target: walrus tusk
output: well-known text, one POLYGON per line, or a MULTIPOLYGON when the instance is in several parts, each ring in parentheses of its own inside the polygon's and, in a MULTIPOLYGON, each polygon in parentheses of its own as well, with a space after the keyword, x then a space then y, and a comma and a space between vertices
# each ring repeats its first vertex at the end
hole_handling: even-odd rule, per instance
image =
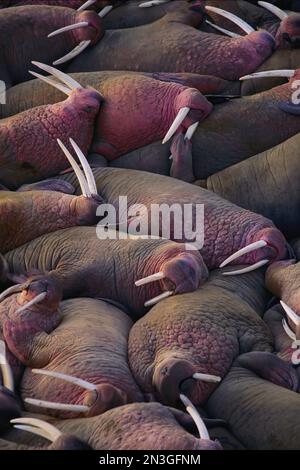
POLYGON ((268 2, 262 1, 258 1, 258 5, 266 9, 272 13, 276 16, 281 20, 283 20, 289 16, 287 13, 278 7, 268 2))
POLYGON ((153 306, 166 298, 167 298, 173 295, 175 293, 172 291, 167 291, 150 300, 145 302, 144 306, 146 307, 150 307, 153 306))
POLYGON ((11 295, 15 293, 18 293, 28 288, 30 284, 30 283, 28 280, 26 283, 20 284, 15 285, 10 287, 0 294, 0 302, 1 302, 6 298, 11 295))
POLYGON ((113 8, 113 6, 112 5, 108 5, 106 6, 100 11, 98 16, 102 18, 104 18, 113 8))
POLYGON ((87 182, 85 177, 81 169, 76 161, 68 150, 61 141, 60 139, 56 139, 60 147, 61 148, 72 167, 78 179, 81 189, 83 196, 89 198, 92 196, 87 182))
POLYGON ((184 107, 179 110, 179 111, 170 128, 164 138, 162 142, 162 144, 164 144, 170 140, 182 123, 188 114, 190 110, 190 108, 188 107, 184 107))
POLYGON ((67 87, 48 77, 46 77, 36 72, 29 70, 28 72, 35 77, 52 86, 56 88, 65 94, 69 96, 72 92, 72 90, 71 90, 67 87))
MULTIPOLYGON (((58 438, 62 436, 62 432, 52 425, 46 422, 39 419, 26 417, 27 418, 19 418, 13 419, 9 422, 16 427, 19 425, 26 426, 25 430, 48 439, 49 441, 53 442, 57 440, 58 438)), ((24 429, 19 427, 17 428, 22 430, 24 429)))
POLYGON ((238 26, 244 31, 248 34, 255 32, 255 29, 246 22, 240 18, 233 14, 225 10, 216 7, 210 6, 205 6, 206 10, 220 15, 228 19, 234 23, 238 26))
POLYGON ((71 51, 67 54, 61 58, 53 62, 53 65, 60 65, 78 56, 79 55, 90 45, 91 41, 92 40, 88 40, 80 42, 72 51, 71 51))
POLYGON ((240 269, 241 270, 230 271, 222 273, 222 275, 227 276, 232 276, 236 275, 245 274, 253 271, 258 269, 263 266, 269 263, 269 261, 268 259, 264 259, 254 264, 244 268, 240 269))
POLYGON ((196 380, 199 380, 210 383, 218 383, 222 381, 221 377, 209 374, 198 373, 194 373, 192 377, 196 380))
POLYGON ((139 5, 140 8, 147 8, 160 5, 166 3, 167 3, 171 0, 149 0, 151 1, 147 1, 140 4, 139 5))
POLYGON ((10 366, 7 361, 6 356, 6 349, 5 342, 1 340, 0 341, 0 365, 4 387, 13 392, 14 392, 14 385, 13 374, 10 366))
POLYGON ((222 268, 226 266, 233 261, 242 256, 252 252, 256 250, 267 246, 267 242, 263 240, 259 240, 259 241, 253 243, 237 251, 237 252, 230 256, 225 260, 221 263, 220 268, 222 268))
POLYGON ((282 325, 285 332, 293 341, 296 341, 296 337, 295 333, 291 330, 287 323, 285 319, 282 319, 282 325))
POLYGON ((96 385, 82 379, 69 375, 61 373, 55 371, 51 371, 44 369, 32 369, 32 373, 51 377, 60 379, 73 384, 90 391, 96 390, 96 385))
POLYGON ((280 303, 285 312, 289 318, 296 326, 300 326, 300 318, 287 304, 282 301, 280 301, 280 303))
POLYGON ((87 0, 84 4, 77 9, 77 12, 79 12, 83 11, 87 9, 94 4, 97 0, 87 0))
POLYGON ((192 403, 184 394, 180 394, 180 398, 182 402, 186 408, 186 410, 194 420, 196 426, 199 433, 200 439, 210 440, 210 437, 207 429, 204 422, 201 417, 199 413, 195 407, 192 403))
POLYGON ((236 33, 232 32, 217 25, 208 20, 206 20, 206 23, 215 29, 230 37, 235 38, 242 37, 242 36, 236 33))
POLYGON ((72 90, 80 89, 83 88, 81 84, 77 82, 77 81, 67 74, 51 66, 35 61, 30 62, 37 67, 53 76, 57 79, 64 83, 66 85, 72 90))
POLYGON ((98 195, 98 192, 96 183, 94 175, 90 166, 85 156, 79 147, 76 143, 72 138, 69 138, 70 142, 77 155, 78 158, 82 166, 86 179, 89 189, 92 195, 98 195))
POLYGON ((28 398, 24 398, 24 402, 31 405, 44 408, 58 410, 75 412, 82 413, 86 413, 90 409, 88 406, 82 405, 65 404, 35 399, 28 398))
POLYGON ((39 303, 40 303, 46 298, 47 294, 46 292, 42 292, 30 301, 21 307, 16 311, 17 314, 21 313, 27 309, 39 303))
POLYGON ((87 22, 79 22, 77 23, 65 26, 56 30, 52 32, 47 36, 48 38, 53 37, 57 35, 61 34, 65 32, 77 29, 89 26, 89 23, 87 22))
POLYGON ((165 276, 163 272, 159 272, 152 275, 150 275, 135 282, 135 285, 138 287, 160 280, 165 278, 165 276))
POLYGON ((295 70, 287 69, 282 69, 280 70, 272 70, 268 71, 258 72, 243 76, 238 80, 242 81, 257 78, 271 78, 269 77, 279 78, 283 77, 284 78, 291 78, 295 74, 295 70))

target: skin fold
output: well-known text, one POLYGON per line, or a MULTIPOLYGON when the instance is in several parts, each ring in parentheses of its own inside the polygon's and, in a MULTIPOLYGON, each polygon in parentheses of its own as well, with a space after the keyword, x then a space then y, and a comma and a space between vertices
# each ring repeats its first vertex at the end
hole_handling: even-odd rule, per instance
POLYGON ((203 15, 201 7, 193 5, 187 14, 185 8, 167 14, 161 19, 150 24, 135 28, 107 30, 98 45, 90 50, 83 53, 70 64, 66 70, 72 72, 103 70, 131 70, 151 72, 188 72, 214 75, 229 80, 235 80, 245 74, 255 71, 273 52, 274 42, 272 36, 265 32, 254 32, 244 38, 233 39, 200 31, 195 28, 202 23, 203 15), (159 49, 159 57, 158 57, 155 49, 159 49), (226 60, 223 59, 226 51, 226 60))
MULTIPOLYGON (((72 435, 95 450, 222 450, 220 443, 213 440, 215 434, 223 433, 218 429, 209 431, 211 440, 200 439, 192 420, 188 415, 172 408, 166 407, 158 403, 135 403, 118 407, 108 411, 101 415, 92 418, 60 420, 51 420, 51 424, 58 428, 65 435, 72 435)), ((0 442, 0 450, 23 450, 38 445, 46 447, 46 441, 28 433, 20 433, 13 430, 4 434, 0 442)), ((237 440, 225 433, 224 437, 231 440, 235 444, 239 445, 237 440)))
POLYGON ((165 291, 172 290, 176 294, 193 291, 207 279, 207 269, 198 251, 188 251, 183 244, 157 239, 148 240, 136 239, 118 239, 118 232, 111 233, 108 239, 98 239, 95 227, 83 227, 79 229, 61 230, 48 236, 43 236, 7 254, 9 268, 12 273, 25 275, 33 271, 45 272, 49 276, 61 283, 64 298, 70 298, 78 296, 107 298, 117 302, 127 308, 132 316, 140 315, 145 313, 144 303, 165 291), (166 279, 139 287, 135 287, 135 281, 161 271, 165 273, 166 279))
MULTIPOLYGON (((205 179, 213 174, 250 157, 265 151, 281 143, 300 132, 300 121, 298 116, 289 115, 280 109, 279 105, 290 100, 293 93, 292 85, 294 81, 299 79, 300 74, 298 70, 288 83, 253 96, 247 96, 214 106, 214 111, 197 129, 192 139, 192 143, 185 142, 185 151, 182 153, 183 136, 176 136, 171 147, 171 152, 173 156, 173 166, 178 167, 183 165, 182 159, 186 158, 189 163, 191 152, 193 159, 193 178, 198 179, 205 179)), ((132 168, 147 171, 157 168, 157 172, 166 172, 170 165, 169 159, 170 149, 157 142, 122 157, 114 162, 114 166, 132 168)))
POLYGON ((211 176, 205 181, 201 181, 197 183, 218 194, 225 199, 245 208, 261 214, 271 219, 287 238, 291 239, 298 235, 300 222, 299 215, 300 196, 299 183, 300 176, 299 159, 300 133, 283 143, 256 156, 252 157, 211 176))
POLYGON ((98 219, 96 212, 97 208, 102 201, 100 197, 87 198, 83 196, 75 196, 54 191, 40 191, 12 192, 0 191, 0 251, 4 253, 28 242, 43 234, 78 225, 94 225, 98 219))
POLYGON ((236 362, 221 384, 210 398, 206 407, 211 416, 217 416, 227 420, 232 431, 244 444, 247 449, 258 450, 293 450, 300 448, 299 411, 300 395, 294 391, 297 385, 294 371, 291 366, 281 361, 274 355, 269 355, 269 363, 263 359, 266 363, 265 367, 259 369, 260 356, 253 352, 252 362, 249 366, 249 358, 241 356, 236 362), (265 379, 268 375, 276 377, 277 385, 265 379))
MULTIPOLYGON (((119 169, 99 168, 94 170, 99 195, 105 200, 117 207, 120 195, 126 195, 128 199, 128 206, 135 204, 142 204, 146 207, 141 217, 142 229, 148 233, 148 224, 151 219, 150 215, 152 211, 151 204, 167 204, 170 208, 174 203, 183 208, 183 204, 204 205, 204 245, 195 247, 199 249, 207 268, 212 269, 217 268, 229 256, 245 246, 258 240, 264 239, 270 244, 266 247, 248 254, 235 260, 235 264, 252 264, 264 259, 286 258, 286 243, 281 233, 276 229, 271 221, 257 214, 245 210, 221 198, 217 195, 204 189, 172 178, 140 172, 119 169), (161 187, 165 188, 162 194, 161 187)), ((185 233, 179 239, 172 228, 169 236, 175 240, 201 243, 200 239, 185 233)), ((71 173, 62 178, 76 187, 76 181, 71 173)), ((189 219, 182 209, 183 222, 189 219)), ((195 210, 192 218, 195 220, 195 210)))
POLYGON ((55 175, 69 166, 68 161, 58 145, 57 138, 61 139, 72 149, 68 141, 70 137, 74 138, 84 153, 87 153, 92 141, 94 129, 94 122, 100 108, 101 96, 94 90, 79 89, 73 91, 65 101, 51 105, 40 106, 0 121, 0 181, 10 189, 15 189, 25 183, 31 183, 46 177, 55 175))
POLYGON ((100 39, 102 34, 100 25, 101 23, 100 19, 96 13, 91 11, 86 11, 78 13, 70 8, 53 7, 45 6, 23 6, 25 7, 11 8, 1 10, 0 15, 0 28, 1 32, 0 41, 0 79, 4 81, 7 88, 21 82, 28 80, 32 77, 28 72, 31 67, 31 61, 34 60, 49 64, 65 55, 78 45, 82 40, 91 40, 93 45, 100 39), (73 30, 51 38, 47 38, 48 34, 62 27, 77 23, 83 21, 87 21, 90 26, 83 28, 73 30), (10 48, 6 47, 8 36, 10 39, 10 48))
POLYGON ((262 272, 256 272, 232 279, 225 278, 219 271, 211 274, 210 280, 194 293, 184 295, 177 299, 167 299, 156 306, 132 327, 129 338, 129 362, 135 378, 144 392, 152 393, 161 401, 167 404, 178 405, 180 392, 186 394, 195 405, 202 405, 218 385, 192 379, 194 373, 214 374, 223 378, 229 370, 233 361, 239 354, 253 350, 272 351, 272 338, 269 330, 260 317, 268 299, 268 294, 264 287, 262 272))
MULTIPOLYGON (((24 402, 25 408, 30 411, 44 411, 51 415, 63 418, 98 415, 113 407, 129 403, 142 401, 143 397, 132 377, 127 361, 127 341, 132 322, 126 314, 112 305, 98 299, 72 299, 59 304, 59 295, 57 296, 58 302, 49 302, 49 293, 44 301, 24 311, 21 316, 16 313, 17 308, 25 304, 37 291, 36 284, 44 281, 34 281, 28 290, 8 298, 1 303, 1 319, 3 334, 8 348, 26 368, 19 386, 21 399, 32 398, 61 403, 89 406, 89 411, 82 413, 74 411, 63 411, 37 407, 24 402), (95 390, 86 390, 62 380, 33 373, 30 369, 44 369, 69 375, 85 380, 95 385, 95 390)), ((47 292, 56 287, 49 284, 47 292)))

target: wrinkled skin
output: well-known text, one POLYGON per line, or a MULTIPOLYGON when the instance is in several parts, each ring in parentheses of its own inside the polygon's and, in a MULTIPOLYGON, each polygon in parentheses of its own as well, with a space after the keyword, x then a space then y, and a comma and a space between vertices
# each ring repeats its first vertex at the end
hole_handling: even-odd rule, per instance
POLYGON ((12 192, 0 191, 0 240, 1 252, 4 253, 36 238, 41 235, 77 225, 94 225, 99 219, 96 215, 97 208, 102 201, 100 197, 87 198, 83 196, 78 197, 54 191, 34 191, 12 192))
MULTIPOLYGON (((117 99, 109 95, 110 87, 109 81, 115 83, 122 80, 124 86, 129 86, 127 93, 132 93, 130 87, 135 87, 135 94, 145 81, 145 77, 158 81, 157 86, 162 84, 158 82, 175 83, 184 87, 194 88, 204 94, 212 95, 216 94, 225 96, 229 95, 240 96, 240 82, 230 82, 213 76, 188 73, 153 73, 110 71, 104 71, 102 72, 74 73, 69 75, 73 78, 85 88, 91 87, 97 90, 101 94, 106 106, 112 100, 117 99)), ((57 103, 65 99, 65 94, 38 79, 17 85, 8 90, 6 96, 6 105, 0 105, 0 117, 5 118, 38 106, 57 103)), ((129 109, 133 105, 129 102, 123 104, 129 109)), ((121 90, 118 90, 118 101, 122 98, 121 90)), ((134 124, 138 127, 139 123, 135 120, 134 124)), ((100 111, 105 111, 104 105, 100 111)), ((145 95, 144 100, 149 99, 145 95)), ((144 112, 148 110, 143 107, 144 112)))
POLYGON ((69 52, 83 40, 91 40, 93 45, 100 39, 102 34, 100 19, 96 13, 91 11, 86 11, 79 13, 69 8, 41 6, 29 6, 25 7, 11 8, 1 10, 0 17, 0 27, 1 31, 0 44, 0 79, 4 81, 7 88, 21 82, 28 80, 33 77, 27 71, 32 68, 31 61, 34 60, 49 64, 63 56, 69 52), (88 21, 90 26, 78 29, 47 39, 47 35, 59 28, 82 21, 88 21), (10 38, 10 48, 6 47, 7 43, 7 38, 10 38))
POLYGON ((98 92, 91 90, 80 89, 74 91, 65 101, 51 105, 40 106, 0 121, 0 136, 1 140, 0 149, 0 181, 10 189, 15 189, 25 183, 31 183, 46 177, 52 176, 67 168, 69 164, 64 154, 57 144, 58 137, 71 149, 69 142, 69 137, 73 137, 84 153, 87 153, 92 141, 94 130, 94 122, 100 108, 100 104, 102 99, 98 92))
MULTIPOLYGON (((87 444, 95 450, 222 450, 221 444, 213 440, 215 435, 222 435, 234 445, 241 445, 226 431, 222 433, 223 429, 215 428, 221 420, 204 420, 209 428, 213 428, 210 433, 212 440, 200 439, 193 422, 189 415, 178 410, 166 407, 158 403, 134 403, 129 405, 118 407, 96 417, 80 419, 56 420, 51 420, 51 423, 66 435, 71 434, 87 444)), ((13 430, 1 436, 0 445, 0 450, 23 450, 28 446, 42 446, 46 449, 45 441, 28 433, 20 433, 13 430), (21 444, 16 444, 12 442, 21 440, 21 444)), ((38 416, 41 420, 46 418, 38 416)))
MULTIPOLYGON (((28 301, 28 291, 21 294, 12 296, 1 303, 1 321, 5 340, 10 350, 26 368, 19 387, 20 393, 23 400, 27 397, 68 404, 79 404, 89 406, 89 411, 80 415, 87 416, 94 416, 102 413, 111 408, 132 402, 142 401, 142 395, 132 377, 127 362, 127 339, 132 323, 125 313, 110 304, 94 299, 74 299, 63 302, 58 306, 61 313, 59 324, 55 321, 57 306, 52 310, 45 308, 43 302, 22 313, 21 318, 15 318, 14 309, 28 301), (83 379, 96 386, 95 390, 88 391, 62 380, 38 375, 30 371, 35 368, 55 371, 83 379), (32 327, 32 315, 36 320, 32 327), (45 316, 49 319, 45 328, 45 316)), ((71 411, 51 410, 46 408, 47 413, 54 416, 67 418, 78 417, 78 412, 71 411)), ((28 411, 36 411, 38 407, 23 403, 28 411)))
POLYGON ((300 399, 299 393, 295 393, 299 384, 292 367, 281 361, 274 355, 270 355, 268 361, 263 357, 263 367, 260 367, 261 358, 256 354, 252 358, 247 355, 241 356, 236 362, 228 374, 209 400, 206 408, 210 415, 227 420, 232 431, 247 449, 272 450, 294 450, 300 447, 299 409, 300 399), (275 384, 267 380, 273 380, 275 384))
POLYGON ((129 358, 131 369, 138 383, 144 392, 152 393, 161 401, 167 404, 178 405, 180 391, 188 396, 194 404, 199 405, 204 403, 217 385, 192 379, 193 373, 205 373, 224 377, 230 368, 232 362, 239 354, 253 350, 272 351, 272 337, 267 327, 259 316, 264 310, 268 296, 263 284, 263 274, 258 272, 231 279, 226 278, 216 271, 209 281, 196 292, 184 295, 176 299, 170 298, 153 307, 151 311, 134 325, 129 335, 129 358))
POLYGON ((299 209, 300 203, 300 193, 299 184, 300 176, 299 157, 300 133, 281 144, 260 154, 228 168, 211 176, 205 181, 197 182, 202 186, 218 194, 225 199, 245 208, 261 214, 271 219, 288 239, 299 235, 300 217, 299 209))
MULTIPOLYGON (((222 8, 233 13, 251 25, 255 29, 262 29, 267 31, 275 37, 276 47, 284 49, 299 47, 300 43, 300 17, 298 13, 291 14, 289 17, 281 21, 279 18, 267 10, 257 5, 252 5, 248 2, 243 0, 204 0, 203 4, 222 8)), ((234 26, 232 22, 218 15, 208 11, 209 16, 219 25, 231 31, 237 32, 239 34, 244 34, 238 26, 234 26)))
MULTIPOLYGON (((194 208, 193 213, 194 227, 195 225, 195 204, 204 205, 204 244, 202 248, 201 230, 203 226, 202 221, 198 219, 197 238, 185 232, 183 238, 178 238, 171 223, 170 237, 175 240, 195 243, 195 248, 199 249, 206 265, 210 269, 216 268, 229 256, 250 243, 263 239, 269 243, 266 247, 239 258, 234 264, 244 263, 249 264, 255 263, 263 259, 281 259, 287 257, 286 243, 283 236, 270 220, 241 208, 221 198, 217 195, 204 189, 167 177, 140 172, 119 169, 105 168, 94 169, 99 195, 117 208, 120 195, 126 195, 128 199, 128 208, 134 204, 142 204, 146 207, 141 215, 141 231, 148 233, 148 224, 151 219, 152 208, 150 204, 167 204, 170 208, 174 203, 182 207, 183 222, 188 220, 188 215, 184 215, 183 204, 193 204, 194 208)), ((63 176, 64 180, 76 186, 75 175, 70 174, 63 176)))
MULTIPOLYGON (((221 104, 215 105, 213 113, 197 128, 192 140, 192 145, 187 142, 185 153, 180 152, 177 147, 182 144, 183 135, 175 138, 170 152, 175 158, 173 165, 179 166, 182 158, 190 159, 189 152, 192 152, 193 162, 193 179, 205 179, 213 174, 250 157, 265 151, 281 143, 300 132, 300 123, 299 116, 290 115, 282 111, 278 106, 283 102, 288 102, 293 94, 292 83, 299 78, 300 74, 298 70, 289 83, 258 94, 253 96, 248 96, 221 104)), ((170 165, 169 159, 170 149, 169 145, 163 146, 158 142, 121 157, 114 162, 114 166, 152 171, 156 167, 158 172, 166 172, 170 165)))
POLYGON ((25 274, 33 271, 48 272, 47 277, 56 279, 62 286, 64 298, 72 298, 78 296, 107 298, 125 306, 133 316, 145 312, 144 303, 163 292, 171 289, 176 294, 193 291, 207 279, 208 273, 201 256, 198 251, 187 251, 184 244, 157 239, 148 240, 134 239, 118 239, 118 231, 110 234, 117 239, 97 239, 96 228, 82 227, 57 232, 36 239, 32 242, 10 252, 7 256, 10 271, 17 274, 25 274), (167 277, 160 281, 137 288, 134 283, 138 280, 162 270, 167 277))
POLYGON ((34 442, 31 447, 20 444, 14 443, 8 440, 0 439, 0 450, 8 451, 23 450, 43 450, 52 451, 50 450, 59 451, 72 451, 77 450, 75 451, 86 450, 91 450, 89 446, 85 443, 81 441, 76 437, 71 435, 63 435, 58 438, 52 443, 45 448, 41 447, 37 447, 34 442))
POLYGON ((161 19, 150 24, 135 28, 107 30, 98 45, 90 50, 83 53, 66 68, 68 72, 104 70, 132 70, 150 72, 188 72, 214 75, 229 80, 235 80, 247 73, 255 71, 273 52, 274 42, 272 36, 265 32, 255 32, 244 38, 233 39, 200 31, 195 28, 203 21, 203 13, 201 8, 195 5, 186 14, 186 8, 167 14, 161 19), (223 59, 226 52, 226 61, 223 59))

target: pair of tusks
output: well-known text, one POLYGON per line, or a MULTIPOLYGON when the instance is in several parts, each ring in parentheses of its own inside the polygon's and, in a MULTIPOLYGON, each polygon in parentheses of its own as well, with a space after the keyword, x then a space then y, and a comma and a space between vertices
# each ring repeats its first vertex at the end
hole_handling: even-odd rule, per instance
MULTIPOLYGON (((294 310, 289 307, 285 302, 281 301, 280 302, 280 303, 285 312, 288 317, 296 327, 298 330, 300 326, 300 318, 294 311, 294 310)), ((297 338, 297 336, 290 328, 286 320, 284 319, 283 318, 282 323, 283 327, 287 335, 294 341, 295 341, 300 338, 297 338)))
MULTIPOLYGON (((258 241, 253 243, 239 250, 235 253, 227 258, 226 260, 221 263, 220 268, 222 268, 226 266, 241 256, 245 255, 252 252, 256 250, 268 246, 267 242, 263 240, 258 241)), ((250 266, 237 270, 223 273, 223 275, 228 276, 243 274, 256 270, 269 263, 270 260, 264 259, 250 266)))
MULTIPOLYGON (((60 65, 74 58, 83 52, 90 44, 92 40, 86 40, 80 42, 74 49, 67 54, 61 58, 53 62, 53 65, 60 65)), ((50 38, 65 32, 81 28, 88 27, 89 23, 83 21, 57 29, 48 35, 48 38, 50 38)), ((106 16, 112 9, 114 7, 111 5, 106 6, 100 11, 99 16, 102 18, 106 16)), ((89 0, 81 6, 77 11, 79 12, 83 11, 88 8, 96 2, 96 0, 89 0)))
POLYGON ((14 392, 14 385, 13 374, 10 366, 7 361, 6 356, 6 348, 4 340, 0 340, 0 367, 2 375, 3 385, 4 387, 12 392, 14 392))
MULTIPOLYGON (((222 9, 216 7, 210 6, 206 6, 205 8, 208 12, 212 12, 220 15, 231 21, 241 28, 247 35, 255 31, 253 27, 243 20, 232 13, 222 9)), ((264 1, 259 1, 258 5, 266 9, 282 20, 289 16, 286 12, 277 7, 276 6, 264 1)), ((241 37, 240 35, 232 32, 217 25, 206 19, 206 23, 217 30, 233 38, 241 37)))
MULTIPOLYGON (((62 432, 52 425, 46 422, 39 419, 27 417, 23 418, 12 419, 10 422, 16 429, 32 433, 48 440, 53 443, 62 436, 62 432)), ((200 439, 210 440, 209 433, 202 418, 197 410, 190 400, 184 395, 180 393, 180 398, 186 409, 194 421, 198 431, 200 439)))
POLYGON ((39 419, 27 417, 25 418, 20 418, 12 419, 10 422, 16 429, 24 431, 30 432, 52 442, 52 443, 62 436, 62 432, 52 425, 46 422, 39 419))
MULTIPOLYGON (((90 407, 91 406, 59 403, 29 398, 25 398, 24 401, 26 403, 34 406, 57 410, 68 411, 72 412, 85 413, 89 411, 90 407)), ((32 373, 42 375, 59 379, 73 384, 86 390, 91 391, 96 391, 96 385, 93 384, 85 380, 65 374, 53 371, 42 369, 32 369, 32 373)))
MULTIPOLYGON (((25 282, 27 283, 22 284, 18 284, 11 287, 10 287, 0 294, 0 303, 8 297, 14 294, 22 292, 22 291, 27 289, 30 285, 30 281, 25 282)), ((42 302, 46 297, 47 296, 47 292, 42 292, 39 294, 30 301, 27 303, 21 306, 16 312, 17 314, 21 313, 25 310, 37 304, 42 302)))
MULTIPOLYGON (((135 282, 135 286, 140 287, 150 283, 158 281, 163 279, 166 277, 164 273, 163 272, 159 272, 152 275, 150 275, 135 282)), ((150 300, 145 302, 144 306, 146 307, 150 307, 169 297, 173 295, 175 293, 172 291, 166 291, 161 294, 155 297, 150 300)))

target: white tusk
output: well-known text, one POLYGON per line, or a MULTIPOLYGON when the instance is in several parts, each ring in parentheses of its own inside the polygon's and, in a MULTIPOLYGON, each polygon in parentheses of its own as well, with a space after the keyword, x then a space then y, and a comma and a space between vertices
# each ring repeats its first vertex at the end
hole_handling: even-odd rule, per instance
POLYGON ((92 391, 96 389, 95 385, 82 379, 65 374, 53 371, 49 371, 44 369, 32 369, 32 373, 56 378, 61 379, 68 382, 90 391, 92 391))
POLYGON ((210 26, 226 35, 230 36, 228 37, 237 38, 242 37, 242 36, 238 34, 225 29, 215 24, 208 20, 206 20, 206 23, 210 25, 210 26))
POLYGON ((283 20, 289 16, 287 13, 276 6, 264 1, 258 1, 258 5, 266 9, 272 13, 276 16, 281 20, 283 20))
POLYGON ((113 8, 113 6, 112 5, 108 5, 104 7, 99 13, 99 17, 104 18, 113 8))
POLYGON ((164 292, 160 295, 146 302, 145 302, 144 306, 146 307, 150 307, 160 302, 160 301, 173 295, 173 291, 168 291, 164 292))
POLYGON ((27 418, 21 418, 13 419, 9 422, 14 425, 25 425, 32 426, 32 432, 43 437, 45 437, 45 435, 48 435, 48 439, 53 442, 57 440, 58 438, 62 436, 62 433, 57 428, 50 424, 46 422, 39 419, 26 417, 27 418), (39 430, 41 430, 43 434, 39 434, 39 430))
POLYGON ((87 9, 97 1, 98 0, 87 0, 82 6, 77 9, 77 12, 79 12, 83 11, 87 9))
POLYGON ((165 278, 165 276, 163 272, 159 272, 141 279, 135 282, 135 286, 139 287, 165 278))
POLYGON ((77 89, 81 89, 82 87, 77 81, 67 74, 53 67, 36 61, 32 61, 32 64, 44 71, 48 73, 61 81, 65 84, 72 90, 77 89))
POLYGON ((69 25, 58 29, 49 34, 47 37, 50 38, 65 32, 72 30, 78 29, 80 28, 89 26, 89 23, 87 22, 80 22, 72 25, 69 25))
POLYGON ((1 340, 0 341, 0 365, 4 387, 13 392, 14 392, 14 385, 13 374, 10 366, 7 361, 6 356, 6 349, 5 342, 1 340))
POLYGON ((65 86, 48 77, 46 77, 38 73, 29 70, 29 73, 35 77, 52 86, 56 88, 65 94, 69 96, 71 94, 72 90, 71 90, 65 86))
POLYGON ((65 404, 46 401, 28 398, 25 398, 24 401, 26 403, 35 406, 40 407, 57 410, 85 413, 85 412, 89 411, 89 407, 84 405, 79 405, 65 404))
POLYGON ((34 427, 26 425, 14 425, 14 428, 19 430, 29 432, 37 435, 44 438, 44 439, 52 441, 49 435, 46 431, 44 431, 41 429, 34 427))
POLYGON ((90 45, 91 41, 92 40, 86 40, 88 41, 83 41, 79 44, 71 51, 67 54, 61 58, 53 62, 53 65, 60 65, 76 57, 80 54, 90 45))
POLYGON ((204 422, 201 417, 199 413, 195 407, 192 403, 185 395, 181 394, 180 393, 180 398, 182 402, 186 408, 186 410, 190 415, 193 419, 195 423, 199 433, 200 439, 203 439, 210 440, 210 437, 207 429, 204 422))
POLYGON ((235 15, 225 10, 211 6, 206 6, 205 9, 214 13, 216 13, 228 19, 234 23, 238 26, 248 34, 249 34, 255 31, 255 29, 243 20, 235 15))
POLYGON ((70 142, 77 155, 78 158, 82 166, 86 179, 89 189, 92 195, 98 195, 98 192, 96 182, 91 168, 85 156, 79 147, 76 143, 72 138, 69 138, 70 142))
POLYGON ((7 297, 15 293, 18 293, 22 291, 23 290, 27 289, 30 283, 28 282, 27 282, 23 284, 18 284, 10 287, 0 294, 0 302, 1 302, 7 297))
POLYGON ((224 272, 226 273, 221 273, 225 276, 232 276, 236 275, 245 274, 253 271, 269 263, 269 261, 268 259, 264 259, 252 265, 239 270, 224 272))
POLYGON ((196 122, 190 126, 187 130, 187 131, 185 135, 185 139, 190 140, 191 140, 193 136, 199 125, 199 122, 196 122))
POLYGON ((245 247, 241 249, 229 257, 224 261, 221 263, 220 268, 224 267, 236 259, 242 256, 252 252, 260 248, 267 246, 267 242, 263 240, 260 240, 245 247))
POLYGON ((199 380, 210 383, 218 383, 222 381, 221 377, 209 374, 198 373, 194 373, 192 377, 197 380, 199 380))
POLYGON ((285 312, 292 322, 297 326, 299 326, 300 324, 300 317, 286 304, 282 301, 280 301, 280 303, 285 312))
POLYGON ((182 123, 188 114, 190 110, 190 108, 188 107, 184 107, 179 110, 179 111, 169 130, 163 140, 162 144, 164 144, 170 140, 182 123))
POLYGON ((296 337, 295 333, 291 330, 287 323, 285 319, 282 320, 282 325, 285 332, 293 341, 296 341, 296 337))
POLYGON ((139 5, 140 8, 146 8, 155 6, 160 5, 166 3, 167 3, 171 0, 150 0, 152 1, 147 1, 140 4, 139 5))
POLYGON ((91 197, 91 195, 87 182, 83 173, 81 169, 76 161, 61 141, 60 139, 56 139, 60 147, 61 148, 72 167, 76 175, 80 185, 83 196, 87 197, 91 197))
POLYGON ((258 72, 251 74, 243 76, 238 80, 242 81, 247 80, 255 78, 267 78, 271 77, 280 78, 280 77, 287 78, 291 78, 295 74, 295 70, 287 69, 284 69, 280 70, 274 70, 258 72))
POLYGON ((21 313, 27 309, 39 303, 40 303, 46 298, 47 294, 46 292, 42 292, 30 301, 21 307, 16 311, 17 314, 21 313))

